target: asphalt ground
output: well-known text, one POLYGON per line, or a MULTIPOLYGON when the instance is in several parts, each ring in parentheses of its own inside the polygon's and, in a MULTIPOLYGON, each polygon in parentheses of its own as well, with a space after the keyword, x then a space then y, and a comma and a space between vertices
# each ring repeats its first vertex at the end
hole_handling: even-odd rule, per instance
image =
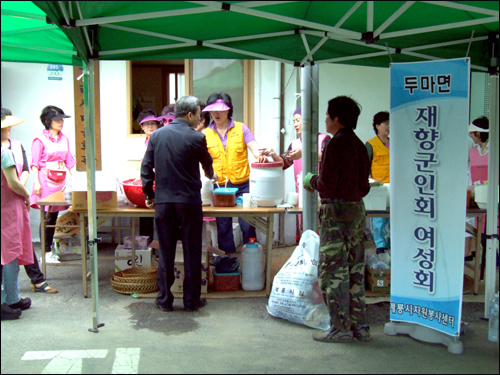
MULTIPOLYGON (((184 312, 181 299, 174 302, 175 312, 163 312, 154 307, 154 299, 137 299, 115 292, 109 281, 114 271, 113 260, 100 260, 99 265, 99 321, 105 324, 95 333, 88 331, 92 326, 92 298, 82 298, 81 273, 79 267, 48 267, 48 282, 60 292, 52 295, 31 292, 28 278, 22 267, 19 275, 22 297, 32 298, 32 307, 24 312, 19 320, 1 322, 1 373, 97 373, 374 373, 499 373, 498 345, 487 340, 488 322, 484 320, 484 302, 463 302, 463 315, 466 331, 461 337, 464 349, 461 355, 450 354, 445 346, 418 341, 406 335, 389 336, 384 334, 384 325, 389 321, 388 302, 368 303, 367 314, 372 339, 369 343, 330 344, 312 341, 313 329, 273 317, 266 310, 267 298, 209 299, 207 306, 196 312, 184 312)), ((112 253, 114 246, 101 246, 100 254, 112 253)))

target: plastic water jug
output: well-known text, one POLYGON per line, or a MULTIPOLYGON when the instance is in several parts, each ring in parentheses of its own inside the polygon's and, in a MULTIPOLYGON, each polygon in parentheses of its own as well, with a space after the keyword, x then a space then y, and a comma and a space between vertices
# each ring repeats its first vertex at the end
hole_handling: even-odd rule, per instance
POLYGON ((249 243, 243 246, 241 267, 242 273, 242 288, 247 291, 258 291, 264 289, 265 277, 265 262, 263 249, 261 245, 257 243, 255 238, 250 238, 249 243))
POLYGON ((283 202, 284 197, 284 185, 283 162, 268 162, 266 163, 252 163, 251 166, 249 190, 253 201, 260 207, 275 207, 283 202))

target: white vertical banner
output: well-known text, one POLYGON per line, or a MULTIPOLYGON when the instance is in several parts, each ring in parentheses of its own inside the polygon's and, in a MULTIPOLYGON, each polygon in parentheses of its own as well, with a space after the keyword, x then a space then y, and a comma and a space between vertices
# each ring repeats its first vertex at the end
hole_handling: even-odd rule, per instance
POLYGON ((469 94, 470 60, 460 59, 413 63, 392 64, 390 71, 391 81, 391 158, 390 163, 391 185, 391 288, 390 319, 419 324, 453 336, 459 336, 462 307, 465 232, 467 175, 467 140, 469 112, 469 94))

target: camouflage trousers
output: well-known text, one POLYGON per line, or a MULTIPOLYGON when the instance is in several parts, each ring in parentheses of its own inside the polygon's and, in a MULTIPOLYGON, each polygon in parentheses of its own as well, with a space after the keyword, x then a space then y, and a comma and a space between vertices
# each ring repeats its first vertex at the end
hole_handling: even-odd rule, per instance
POLYGON ((332 325, 342 331, 351 331, 366 323, 365 288, 364 276, 365 266, 365 257, 363 241, 363 234, 365 226, 366 214, 364 202, 350 202, 332 201, 332 203, 321 205, 320 214, 320 248, 318 273, 319 285, 331 319, 332 325))

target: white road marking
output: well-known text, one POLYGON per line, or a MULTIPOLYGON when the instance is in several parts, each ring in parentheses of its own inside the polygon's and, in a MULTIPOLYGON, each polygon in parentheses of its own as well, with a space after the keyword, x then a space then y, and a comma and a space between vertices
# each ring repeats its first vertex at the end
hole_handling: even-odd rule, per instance
MULTIPOLYGON (((50 351, 32 351, 26 352, 20 360, 50 360, 46 367, 42 370, 42 374, 81 374, 83 370, 83 364, 82 359, 87 358, 105 358, 109 351, 105 349, 103 350, 72 350, 50 351)), ((140 348, 117 348, 115 354, 115 359, 111 373, 114 374, 137 374, 140 356, 140 348)))

